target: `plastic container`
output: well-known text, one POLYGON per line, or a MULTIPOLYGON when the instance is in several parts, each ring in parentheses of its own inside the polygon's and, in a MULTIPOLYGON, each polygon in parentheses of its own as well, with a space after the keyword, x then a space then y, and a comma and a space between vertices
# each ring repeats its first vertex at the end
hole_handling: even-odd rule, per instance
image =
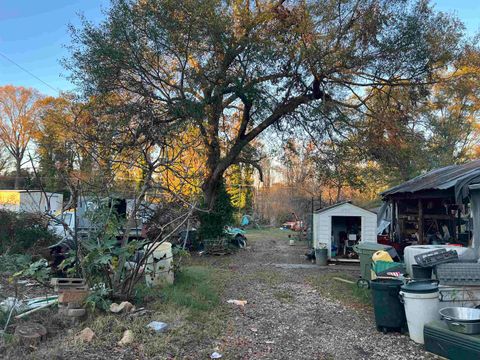
POLYGON ((375 262, 381 261, 386 262, 393 262, 393 260, 392 258, 388 252, 383 250, 379 250, 372 255, 372 260, 375 262))
POLYGON ((444 248, 436 249, 432 251, 424 253, 414 256, 415 262, 419 265, 423 267, 432 267, 439 264, 453 262, 458 261, 458 253, 454 250, 448 250, 444 248))
POLYGON ((432 278, 432 267, 423 267, 419 265, 413 263, 412 268, 412 278, 415 279, 427 279, 427 280, 432 278))
POLYGON ((327 266, 328 264, 328 249, 326 248, 316 248, 315 250, 316 264, 322 266, 327 266))
POLYGON ((403 284, 403 280, 393 279, 376 279, 371 281, 370 285, 371 287, 375 318, 377 330, 382 331, 385 333, 390 330, 397 331, 402 331, 406 326, 406 319, 404 307, 400 300, 399 295, 400 288, 403 284))
POLYGON ((434 354, 442 356, 443 358, 455 360, 476 359, 480 359, 480 335, 467 335, 449 330, 446 323, 442 321, 435 321, 425 325, 424 331, 425 341, 425 350, 434 354))
POLYGON ((406 268, 408 274, 412 274, 412 265, 417 263, 414 257, 417 255, 429 252, 433 250, 443 248, 449 250, 455 250, 458 254, 458 258, 459 262, 467 262, 476 261, 476 257, 474 249, 462 247, 458 247, 449 245, 412 245, 406 247, 404 251, 404 260, 406 268))
POLYGON ((406 317, 410 338, 417 343, 424 344, 424 333, 423 333, 425 324, 440 319, 438 311, 439 309, 439 298, 438 281, 430 280, 425 280, 421 281, 412 281, 401 287, 400 296, 402 297, 404 304, 406 317))
POLYGON ((153 246, 155 249, 152 254, 147 260, 145 271, 146 281, 147 286, 158 286, 166 283, 173 284, 174 280, 174 275, 172 265, 172 244, 168 242, 165 242, 158 245, 150 245, 144 250, 146 251, 153 246))
POLYGON ((389 252, 390 256, 395 257, 390 253, 391 251, 396 252, 391 246, 374 243, 364 242, 366 243, 359 243, 353 247, 354 251, 359 255, 360 261, 361 273, 361 277, 369 282, 371 279, 371 271, 372 257, 377 251, 382 250, 389 252))
POLYGON ((449 263, 445 264, 441 264, 436 266, 436 276, 440 283, 446 285, 467 286, 469 285, 474 286, 480 284, 480 264, 476 263, 449 263))

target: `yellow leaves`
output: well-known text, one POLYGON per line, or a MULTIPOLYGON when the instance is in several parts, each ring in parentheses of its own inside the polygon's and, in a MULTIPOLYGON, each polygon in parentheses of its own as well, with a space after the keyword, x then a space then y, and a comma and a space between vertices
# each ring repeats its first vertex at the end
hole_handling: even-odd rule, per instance
POLYGON ((37 90, 21 87, 16 87, 12 85, 7 85, 0 88, 0 140, 11 154, 14 158, 22 160, 24 151, 27 147, 36 128, 41 102, 39 101, 41 97, 37 90))
POLYGON ((197 60, 191 55, 189 55, 188 59, 188 63, 190 66, 196 70, 199 70, 199 64, 197 60))

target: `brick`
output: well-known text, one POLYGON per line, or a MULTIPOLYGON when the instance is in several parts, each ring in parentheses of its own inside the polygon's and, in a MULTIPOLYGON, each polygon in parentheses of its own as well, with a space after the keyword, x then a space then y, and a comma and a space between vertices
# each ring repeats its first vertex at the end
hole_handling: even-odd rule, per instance
POLYGON ((82 285, 84 286, 73 286, 61 287, 55 286, 54 290, 60 293, 68 291, 88 291, 89 289, 87 285, 82 285))
POLYGON ((61 303, 82 303, 89 294, 88 290, 79 291, 75 290, 76 291, 66 291, 59 294, 58 302, 61 303))

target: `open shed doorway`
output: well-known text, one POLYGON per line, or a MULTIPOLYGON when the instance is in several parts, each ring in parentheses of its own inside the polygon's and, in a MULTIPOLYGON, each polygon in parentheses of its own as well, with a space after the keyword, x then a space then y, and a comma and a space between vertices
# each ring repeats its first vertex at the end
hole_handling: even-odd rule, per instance
POLYGON ((332 216, 332 230, 331 234, 332 238, 332 257, 351 257, 354 253, 353 246, 361 240, 361 227, 362 225, 361 216, 332 216))

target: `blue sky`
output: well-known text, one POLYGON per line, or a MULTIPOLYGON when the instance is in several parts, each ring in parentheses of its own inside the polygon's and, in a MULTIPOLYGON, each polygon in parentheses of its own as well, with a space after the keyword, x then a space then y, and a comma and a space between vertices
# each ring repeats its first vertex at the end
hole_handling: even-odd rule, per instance
MULTIPOLYGON (((65 71, 59 61, 69 53, 63 46, 69 43, 70 39, 67 29, 68 23, 79 24, 78 13, 83 13, 87 19, 97 22, 103 18, 102 9, 108 8, 109 0, 0 0, 0 53, 11 59, 51 86, 61 90, 71 90, 72 86, 65 77, 65 71)), ((480 30, 480 0, 433 0, 438 10, 449 12, 453 12, 464 21, 470 34, 474 34, 480 30)), ((11 63, 0 55, 0 85, 7 84, 37 88, 43 93, 49 95, 57 95, 56 91, 11 63)))

